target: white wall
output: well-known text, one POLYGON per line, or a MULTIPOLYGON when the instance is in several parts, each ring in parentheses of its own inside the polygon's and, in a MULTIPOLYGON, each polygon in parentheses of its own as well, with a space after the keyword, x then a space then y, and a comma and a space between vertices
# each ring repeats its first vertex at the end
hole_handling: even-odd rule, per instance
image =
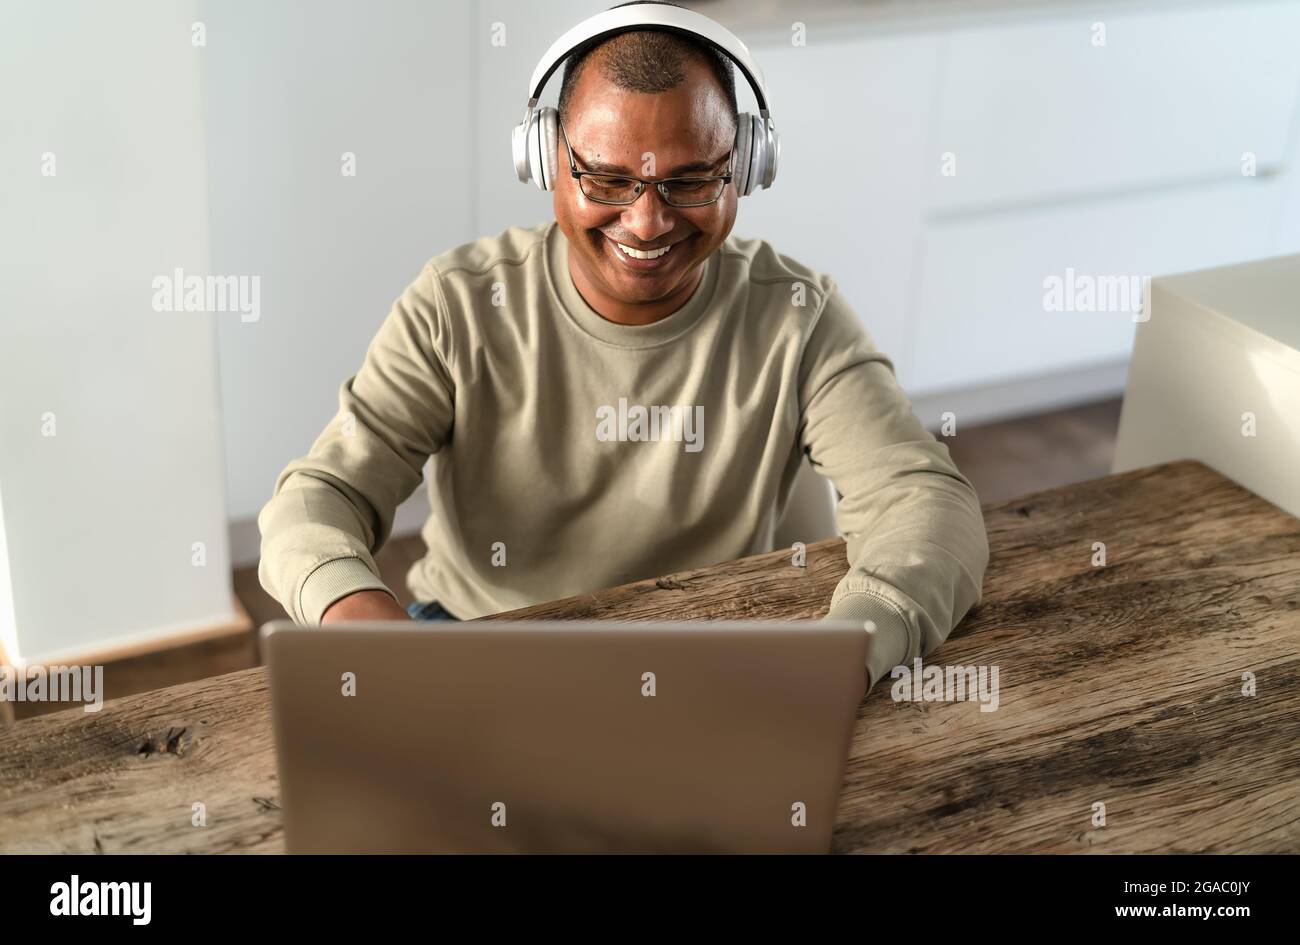
POLYGON ((368 344, 394 302, 428 258, 475 236, 473 206, 480 175, 473 104, 476 46, 469 42, 471 11, 466 3, 387 2, 200 0, 200 13, 210 30, 202 76, 212 214, 213 271, 261 275, 263 312, 256 324, 225 320, 218 327, 221 390, 231 519, 245 523, 237 533, 244 562, 257 553, 255 519, 285 464, 304 453, 337 409, 338 385, 360 367, 368 344), (356 154, 356 176, 342 175, 344 151, 356 154))
MULTIPOLYGON (((518 0, 481 0, 476 6, 475 26, 469 44, 478 51, 475 96, 477 123, 478 172, 476 182, 475 235, 497 233, 511 226, 531 226, 553 219, 551 195, 530 184, 520 184, 513 168, 510 131, 523 117, 531 75, 542 55, 565 30, 614 3, 588 0, 555 0, 545 3, 531 3, 518 0), (504 26, 505 45, 498 46, 491 43, 495 23, 504 26)), ((562 67, 548 81, 541 104, 555 106, 562 81, 562 67)))
POLYGON ((154 276, 208 270, 206 183, 198 86, 199 51, 191 45, 192 4, 153 0, 126 6, 86 2, 8 4, 0 37, 0 109, 4 138, 0 153, 0 503, 8 566, 0 598, 0 639, 10 659, 46 660, 107 645, 141 642, 177 629, 233 621, 216 386, 213 315, 153 311, 154 276), (191 563, 194 542, 206 544, 206 567, 191 563), (55 176, 42 175, 43 154, 53 153, 55 176))

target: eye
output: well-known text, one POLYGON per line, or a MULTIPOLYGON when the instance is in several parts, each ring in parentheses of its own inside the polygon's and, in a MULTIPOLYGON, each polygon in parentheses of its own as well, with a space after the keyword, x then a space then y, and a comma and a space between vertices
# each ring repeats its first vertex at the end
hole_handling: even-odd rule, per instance
POLYGON ((682 178, 665 182, 669 202, 677 206, 696 206, 714 202, 720 197, 726 182, 720 179, 692 178, 682 178))
POLYGON ((718 182, 705 179, 686 178, 674 180, 668 184, 670 191, 685 196, 699 195, 711 189, 718 182))
POLYGON ((587 174, 581 178, 582 189, 587 196, 597 199, 622 199, 630 197, 635 193, 638 181, 623 177, 587 174))

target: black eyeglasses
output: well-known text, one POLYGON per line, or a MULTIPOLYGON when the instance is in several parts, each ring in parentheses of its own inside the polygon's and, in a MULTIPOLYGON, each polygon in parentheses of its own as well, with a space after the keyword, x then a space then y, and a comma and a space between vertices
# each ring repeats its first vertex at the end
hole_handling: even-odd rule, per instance
MULTIPOLYGON (((648 185, 653 185, 668 205, 681 208, 705 206, 716 202, 733 176, 730 172, 722 176, 669 178, 655 181, 629 176, 618 176, 577 170, 573 151, 561 121, 559 125, 568 153, 571 173, 585 196, 598 203, 613 205, 630 205, 638 199, 648 185)), ((728 162, 734 155, 734 147, 728 162)))

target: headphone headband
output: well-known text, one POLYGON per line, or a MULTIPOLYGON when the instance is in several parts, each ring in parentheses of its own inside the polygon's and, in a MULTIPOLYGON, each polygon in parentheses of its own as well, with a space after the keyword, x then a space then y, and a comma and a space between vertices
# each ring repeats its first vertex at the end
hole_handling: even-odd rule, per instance
POLYGON ((743 42, 727 29, 708 17, 691 10, 659 3, 637 3, 598 13, 572 28, 552 44, 538 64, 530 80, 528 110, 534 108, 548 79, 573 51, 587 42, 636 28, 658 28, 706 41, 728 57, 744 75, 754 94, 763 120, 769 118, 768 103, 762 72, 743 42))
POLYGON ((762 72, 744 44, 734 34, 706 16, 687 9, 659 3, 638 2, 594 15, 571 29, 552 44, 535 69, 530 82, 528 101, 523 121, 512 129, 512 156, 518 180, 533 183, 543 190, 552 190, 563 170, 557 163, 558 115, 555 108, 536 107, 547 80, 570 55, 587 44, 621 33, 639 30, 661 30, 703 41, 730 59, 746 78, 759 105, 759 118, 747 112, 737 114, 735 188, 740 197, 770 186, 775 178, 781 146, 768 110, 768 101, 762 72))

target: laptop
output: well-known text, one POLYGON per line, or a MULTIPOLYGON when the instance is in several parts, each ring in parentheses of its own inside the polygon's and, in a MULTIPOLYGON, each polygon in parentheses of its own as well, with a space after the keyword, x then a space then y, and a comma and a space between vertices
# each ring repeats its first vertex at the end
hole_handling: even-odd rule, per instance
POLYGON ((263 626, 287 851, 294 853, 828 853, 857 708, 865 696, 866 631, 861 623, 832 621, 741 622, 475 621, 455 624, 347 623, 304 629, 284 619, 263 626))

